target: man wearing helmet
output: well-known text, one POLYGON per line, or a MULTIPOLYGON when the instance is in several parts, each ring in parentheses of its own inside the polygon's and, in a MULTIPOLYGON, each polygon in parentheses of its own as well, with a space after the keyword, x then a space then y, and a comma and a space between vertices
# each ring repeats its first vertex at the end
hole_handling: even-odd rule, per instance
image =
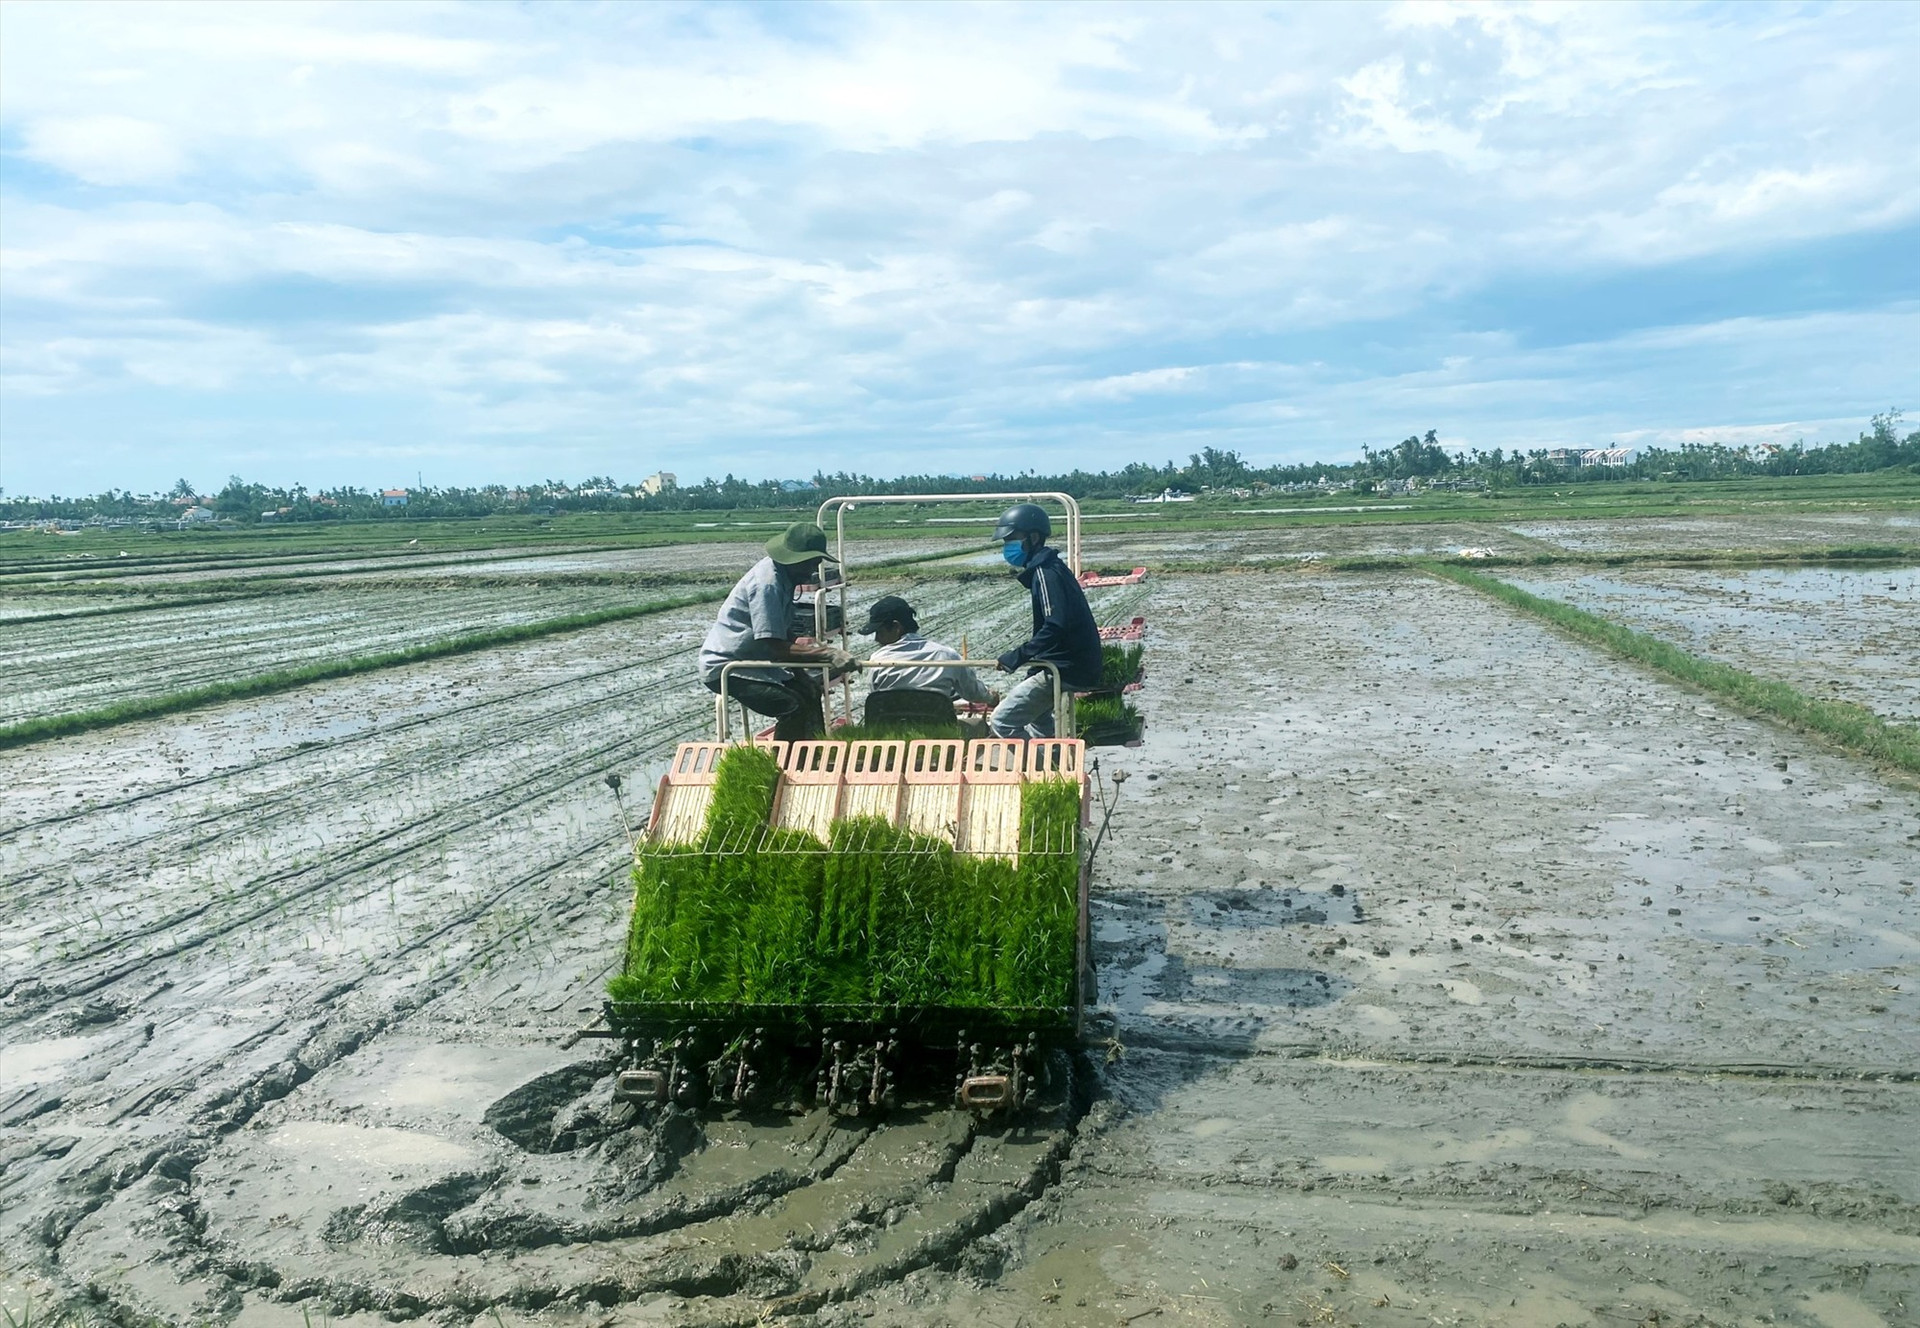
MULTIPOLYGON (((1102 655, 1098 628, 1074 573, 1046 542, 1052 526, 1043 508, 1024 502, 1007 510, 996 528, 994 538, 1002 542, 1004 558, 1031 593, 1032 634, 1028 641, 998 657, 998 667, 1008 673, 1038 662, 1058 666, 1064 690, 1096 689, 1102 679, 1102 655)), ((1052 676, 1046 669, 1036 669, 1010 688, 988 721, 996 737, 1054 737, 1052 676)))

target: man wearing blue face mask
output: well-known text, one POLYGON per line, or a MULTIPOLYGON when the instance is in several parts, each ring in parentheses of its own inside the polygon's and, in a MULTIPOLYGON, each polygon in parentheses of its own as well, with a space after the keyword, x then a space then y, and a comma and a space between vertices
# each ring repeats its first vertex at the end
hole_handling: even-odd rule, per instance
MULTIPOLYGON (((1033 633, 1028 641, 998 657, 998 668, 1009 673, 1040 661, 1058 666, 1065 690, 1090 690, 1101 684, 1102 654, 1098 629, 1082 590, 1071 569, 1046 542, 1052 530, 1048 514, 1035 504, 1021 503, 1005 511, 994 533, 1003 544, 1003 557, 1031 593, 1033 633)), ((1051 672, 1039 668, 1010 688, 988 720, 995 736, 1033 738, 1054 736, 1051 672)))

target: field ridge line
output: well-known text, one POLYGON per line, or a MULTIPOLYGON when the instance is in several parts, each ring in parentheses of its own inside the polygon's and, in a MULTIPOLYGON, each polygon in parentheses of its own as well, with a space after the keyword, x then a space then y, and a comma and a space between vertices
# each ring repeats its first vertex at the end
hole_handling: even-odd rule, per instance
POLYGON ((1544 620, 1563 631, 1755 712, 1824 738, 1843 749, 1890 765, 1911 775, 1920 775, 1920 727, 1889 722, 1863 705, 1812 698, 1786 682, 1758 676, 1731 665, 1702 658, 1673 643, 1561 601, 1537 595, 1511 583, 1451 562, 1429 561, 1420 565, 1425 572, 1477 591, 1544 620))
POLYGON ((677 597, 640 605, 620 606, 460 635, 397 650, 347 657, 207 684, 83 711, 23 721, 0 727, 0 750, 236 700, 269 695, 319 682, 527 641, 719 600, 725 592, 717 591, 706 594, 677 597))
MULTIPOLYGON (((474 632, 391 651, 325 661, 187 688, 108 706, 0 725, 0 750, 185 711, 227 701, 274 694, 314 683, 507 645, 723 599, 729 590, 717 588, 639 605, 618 606, 534 622, 474 632)), ((913 554, 868 564, 868 572, 885 571, 953 555, 948 552, 913 554)))

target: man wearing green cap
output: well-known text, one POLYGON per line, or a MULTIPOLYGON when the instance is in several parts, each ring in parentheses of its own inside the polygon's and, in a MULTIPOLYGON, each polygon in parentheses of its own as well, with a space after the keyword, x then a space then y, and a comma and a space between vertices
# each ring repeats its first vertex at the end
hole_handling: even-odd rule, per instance
MULTIPOLYGON (((797 523, 767 541, 766 554, 735 584, 703 641, 699 654, 700 675, 708 690, 719 693, 723 666, 733 661, 812 662, 835 659, 842 653, 825 647, 797 648, 791 640, 794 587, 816 581, 822 561, 837 561, 828 556, 825 532, 813 524, 797 523)), ((727 694, 750 710, 775 720, 775 740, 797 741, 820 737, 824 731, 820 677, 817 670, 770 667, 735 670, 726 677, 727 694)))

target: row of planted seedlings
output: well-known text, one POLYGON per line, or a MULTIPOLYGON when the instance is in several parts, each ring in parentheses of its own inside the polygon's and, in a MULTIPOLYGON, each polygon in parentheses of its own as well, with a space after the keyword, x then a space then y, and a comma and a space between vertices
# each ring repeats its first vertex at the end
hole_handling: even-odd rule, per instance
POLYGON ((1080 780, 1032 777, 1019 784, 1017 851, 1009 855, 960 851, 943 836, 918 833, 877 814, 834 819, 825 840, 805 830, 771 827, 782 769, 772 750, 742 744, 720 758, 701 832, 689 842, 643 842, 636 853, 634 907, 622 970, 609 984, 611 1023, 637 1047, 633 1062, 659 1068, 658 1097, 688 1100, 718 1096, 742 1046, 769 1049, 805 1098, 808 1070, 825 1073, 808 1058, 830 1056, 836 1035, 877 1050, 862 1075, 898 1074, 912 1066, 880 1067, 881 1044, 937 1077, 947 1075, 970 1035, 1004 1043, 1071 1034, 1078 976, 1080 780), (693 1078, 667 1065, 675 1057, 706 1062, 707 1084, 681 1092, 693 1078))

